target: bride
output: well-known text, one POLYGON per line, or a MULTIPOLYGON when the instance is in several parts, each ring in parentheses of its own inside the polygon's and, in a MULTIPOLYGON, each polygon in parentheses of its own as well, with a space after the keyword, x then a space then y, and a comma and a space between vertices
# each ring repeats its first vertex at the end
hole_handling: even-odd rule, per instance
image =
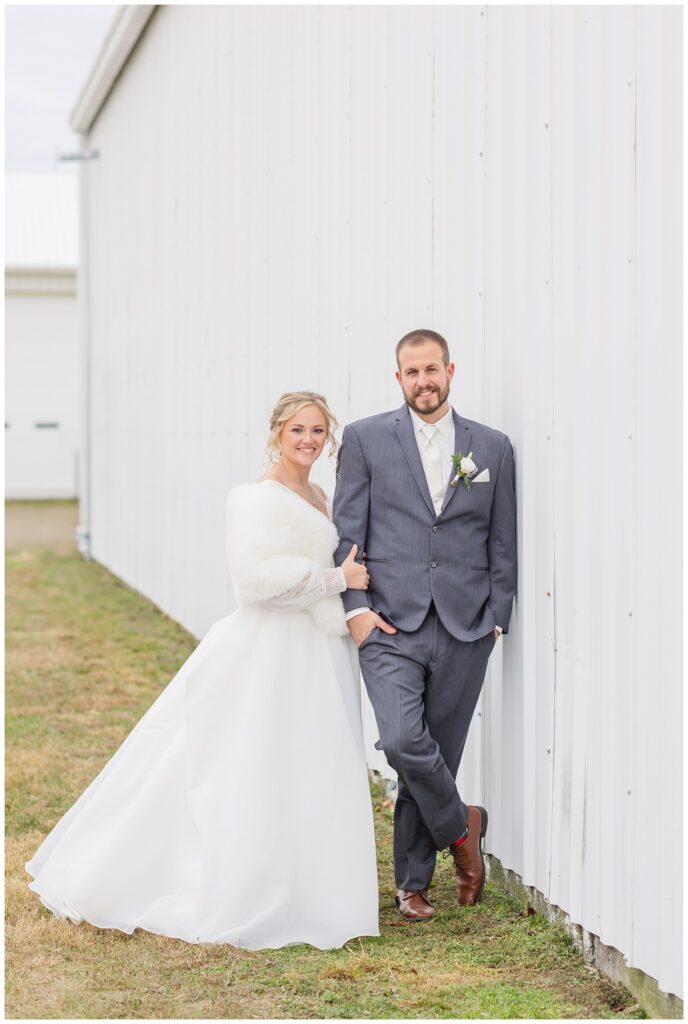
POLYGON ((340 595, 347 587, 366 590, 369 576, 354 547, 340 569, 332 565, 338 539, 325 493, 309 481, 310 470, 328 441, 333 453, 335 420, 323 397, 310 391, 282 394, 270 420, 271 467, 259 481, 235 486, 226 498, 227 554, 239 608, 215 623, 104 768, 50 833, 25 867, 33 879, 29 884, 55 916, 131 933, 137 928, 195 943, 228 943, 250 949, 309 943, 322 949, 337 947, 356 935, 378 935, 378 898, 373 823, 362 737, 357 651, 346 627, 340 595))

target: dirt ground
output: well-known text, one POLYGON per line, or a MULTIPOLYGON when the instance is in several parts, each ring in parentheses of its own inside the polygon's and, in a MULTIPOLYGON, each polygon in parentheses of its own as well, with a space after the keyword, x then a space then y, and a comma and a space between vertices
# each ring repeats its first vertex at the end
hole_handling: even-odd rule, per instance
POLYGON ((9 551, 47 548, 60 553, 68 553, 77 550, 75 531, 79 518, 79 506, 76 500, 56 501, 5 501, 5 549, 9 551))

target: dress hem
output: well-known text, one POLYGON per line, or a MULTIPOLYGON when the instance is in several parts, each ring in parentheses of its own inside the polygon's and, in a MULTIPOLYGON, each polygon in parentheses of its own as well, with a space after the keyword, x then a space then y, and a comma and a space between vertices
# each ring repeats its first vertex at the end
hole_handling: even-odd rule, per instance
MULTIPOLYGON (((317 949, 324 950, 341 948, 349 941, 358 937, 380 937, 380 931, 367 930, 357 931, 336 942, 326 945, 304 938, 292 938, 276 944, 254 945, 239 941, 221 938, 192 938, 167 931, 158 931, 138 924, 129 929, 111 924, 100 923, 63 904, 64 910, 56 910, 55 905, 46 900, 33 881, 28 883, 28 887, 38 895, 41 902, 57 921, 66 920, 75 925, 84 923, 96 928, 116 931, 126 935, 132 935, 137 930, 185 942, 192 945, 229 945, 239 949, 254 951, 265 949, 277 949, 298 945, 309 945, 317 949)), ((31 875, 29 868, 24 868, 31 875)))

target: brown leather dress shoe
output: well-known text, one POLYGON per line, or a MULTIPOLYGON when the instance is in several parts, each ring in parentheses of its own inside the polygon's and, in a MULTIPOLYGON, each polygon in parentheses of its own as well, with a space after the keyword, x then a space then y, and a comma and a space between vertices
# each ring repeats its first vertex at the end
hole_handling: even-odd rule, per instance
POLYGON ((488 818, 487 811, 483 807, 468 805, 468 837, 460 846, 449 848, 454 861, 457 883, 457 897, 460 905, 472 905, 478 902, 482 897, 485 880, 485 865, 481 848, 481 841, 486 833, 488 818))
POLYGON ((409 921, 426 922, 432 919, 434 913, 434 909, 427 899, 428 890, 420 891, 413 891, 397 890, 395 901, 401 915, 409 921))

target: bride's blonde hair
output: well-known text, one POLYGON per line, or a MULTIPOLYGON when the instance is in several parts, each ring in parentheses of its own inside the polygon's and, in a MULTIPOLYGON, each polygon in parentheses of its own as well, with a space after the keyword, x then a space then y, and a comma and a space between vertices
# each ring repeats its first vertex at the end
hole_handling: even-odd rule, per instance
POLYGON ((327 432, 326 442, 330 444, 330 457, 334 456, 338 448, 338 443, 335 437, 335 432, 339 424, 328 406, 325 397, 317 393, 305 391, 283 393, 280 397, 272 412, 270 419, 270 432, 266 446, 266 450, 272 463, 277 462, 281 454, 281 446, 279 440, 279 436, 286 422, 294 416, 302 409, 310 405, 316 405, 323 414, 326 422, 327 432))

